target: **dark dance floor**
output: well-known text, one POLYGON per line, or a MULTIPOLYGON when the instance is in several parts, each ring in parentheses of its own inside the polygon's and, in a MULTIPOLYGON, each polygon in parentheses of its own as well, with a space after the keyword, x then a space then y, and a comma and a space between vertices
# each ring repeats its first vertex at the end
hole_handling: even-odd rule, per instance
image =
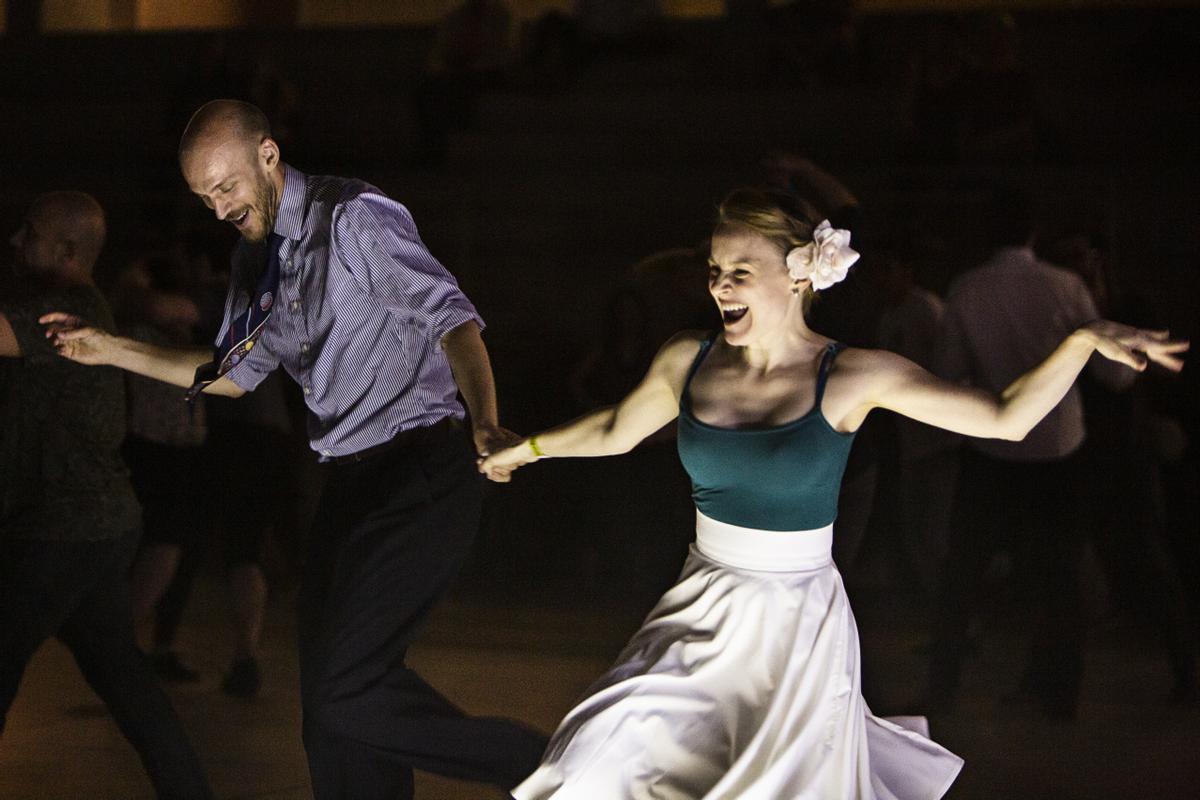
MULTIPOLYGON (((1108 800, 1191 798, 1200 782, 1200 710, 1168 705, 1169 675, 1158 644, 1133 621, 1119 616, 1094 625, 1081 716, 1074 724, 1043 721, 1030 709, 1003 705, 997 700, 1015 681, 1024 647, 1018 622, 988 627, 967 672, 964 696, 956 711, 932 721, 934 737, 966 758, 966 768, 948 797, 957 799, 1108 800)), ((500 594, 458 591, 440 610, 412 658, 434 684, 470 711, 513 715, 548 729, 614 655, 645 609, 604 607, 589 601, 582 607, 552 609, 499 605, 500 594)), ((219 798, 309 798, 300 742, 291 604, 287 596, 273 599, 265 639, 266 682, 262 695, 253 702, 232 701, 217 689, 229 652, 220 582, 210 577, 201 584, 182 633, 181 649, 187 661, 205 673, 202 682, 170 692, 206 765, 219 798)), ((6 800, 130 800, 152 796, 137 759, 57 642, 40 650, 28 672, 0 748, 0 796, 6 800)), ((904 710, 921 687, 924 622, 915 602, 898 602, 892 593, 867 587, 852 595, 863 632, 866 669, 881 711, 904 710)), ((422 776, 417 796, 423 800, 489 800, 502 796, 490 788, 422 776)))

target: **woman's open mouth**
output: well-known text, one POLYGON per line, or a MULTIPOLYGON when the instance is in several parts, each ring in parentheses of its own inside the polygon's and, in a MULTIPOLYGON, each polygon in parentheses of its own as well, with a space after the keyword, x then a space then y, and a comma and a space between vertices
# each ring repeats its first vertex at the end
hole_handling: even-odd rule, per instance
POLYGON ((733 325, 744 317, 748 312, 748 306, 742 305, 722 305, 721 310, 723 321, 726 326, 733 325))

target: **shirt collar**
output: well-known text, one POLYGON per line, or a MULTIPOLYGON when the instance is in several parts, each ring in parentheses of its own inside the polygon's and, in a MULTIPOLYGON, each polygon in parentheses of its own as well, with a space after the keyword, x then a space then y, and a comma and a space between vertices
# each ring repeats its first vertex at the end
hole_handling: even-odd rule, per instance
POLYGON ((273 232, 287 239, 298 241, 302 238, 306 187, 306 175, 284 163, 280 166, 284 169, 284 187, 274 227, 273 232))

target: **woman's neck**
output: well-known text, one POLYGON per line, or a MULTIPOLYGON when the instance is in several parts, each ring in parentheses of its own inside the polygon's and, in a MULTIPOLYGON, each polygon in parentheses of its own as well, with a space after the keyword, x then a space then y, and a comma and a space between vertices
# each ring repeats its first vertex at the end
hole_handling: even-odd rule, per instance
POLYGON ((782 367, 789 367, 812 359, 814 351, 824 347, 828 340, 808 327, 801 313, 797 315, 777 331, 767 334, 758 341, 736 348, 741 359, 751 370, 765 374, 782 367))

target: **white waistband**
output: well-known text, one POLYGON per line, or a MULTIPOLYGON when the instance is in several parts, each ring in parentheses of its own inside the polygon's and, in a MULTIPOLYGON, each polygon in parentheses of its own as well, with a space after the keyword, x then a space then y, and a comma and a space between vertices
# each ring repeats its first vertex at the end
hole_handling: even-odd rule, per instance
POLYGON ((832 524, 815 530, 795 531, 760 530, 733 525, 712 519, 697 510, 696 547, 707 558, 742 569, 779 572, 802 571, 820 568, 831 563, 832 524))

